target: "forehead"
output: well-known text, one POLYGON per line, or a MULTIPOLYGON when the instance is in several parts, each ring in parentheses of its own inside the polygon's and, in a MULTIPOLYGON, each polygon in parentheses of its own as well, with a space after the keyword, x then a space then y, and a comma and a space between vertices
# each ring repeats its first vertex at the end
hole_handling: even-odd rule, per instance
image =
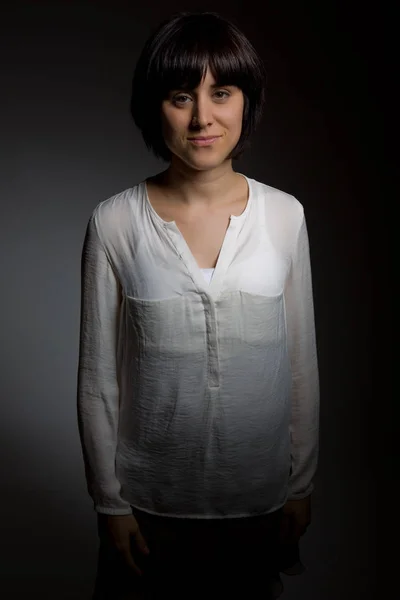
POLYGON ((209 66, 210 65, 207 65, 203 78, 203 79, 201 83, 211 84, 216 83, 216 81, 209 66))
POLYGON ((224 83, 220 80, 217 80, 214 76, 209 66, 207 66, 203 76, 197 86, 191 87, 190 81, 183 82, 179 87, 183 89, 191 89, 196 90, 202 88, 213 88, 220 87, 221 85, 232 86, 235 84, 231 83, 227 83, 229 82, 224 83))

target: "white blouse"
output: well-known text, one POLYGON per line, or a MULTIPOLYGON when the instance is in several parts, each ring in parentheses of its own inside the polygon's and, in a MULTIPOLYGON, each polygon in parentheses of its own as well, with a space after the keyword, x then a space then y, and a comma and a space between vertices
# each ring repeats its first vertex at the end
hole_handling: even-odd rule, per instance
POLYGON ((312 492, 318 456, 319 386, 308 234, 302 205, 294 197, 243 175, 249 184, 248 204, 240 217, 232 214, 215 269, 200 269, 176 223, 164 221, 151 206, 144 181, 98 204, 89 218, 82 253, 82 288, 77 400, 79 431, 82 445, 88 490, 97 512, 113 515, 131 514, 133 507, 158 515, 193 518, 241 517, 269 513, 281 507, 290 498, 303 498, 312 492))

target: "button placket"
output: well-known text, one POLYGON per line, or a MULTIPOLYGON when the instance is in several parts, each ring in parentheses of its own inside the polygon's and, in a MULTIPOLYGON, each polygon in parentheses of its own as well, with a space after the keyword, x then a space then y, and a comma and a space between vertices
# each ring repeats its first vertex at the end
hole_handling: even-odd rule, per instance
POLYGON ((218 388, 220 384, 219 369, 219 350, 217 334, 216 311, 214 300, 207 294, 203 294, 204 311, 206 327, 207 345, 207 372, 208 388, 218 388))

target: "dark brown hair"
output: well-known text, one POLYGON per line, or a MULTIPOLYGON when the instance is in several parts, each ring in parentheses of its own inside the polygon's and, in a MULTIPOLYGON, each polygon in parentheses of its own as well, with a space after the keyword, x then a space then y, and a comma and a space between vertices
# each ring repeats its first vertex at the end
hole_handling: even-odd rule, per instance
POLYGON ((135 124, 140 130, 146 145, 157 157, 169 162, 171 158, 171 152, 164 142, 161 124, 161 103, 172 89, 193 90, 199 85, 208 65, 218 85, 235 85, 241 89, 244 97, 242 132, 237 144, 228 158, 237 159, 249 145, 249 139, 260 122, 265 101, 266 73, 263 61, 244 34, 231 22, 214 12, 181 12, 174 14, 160 24, 147 40, 137 62, 133 78, 130 110, 135 124))

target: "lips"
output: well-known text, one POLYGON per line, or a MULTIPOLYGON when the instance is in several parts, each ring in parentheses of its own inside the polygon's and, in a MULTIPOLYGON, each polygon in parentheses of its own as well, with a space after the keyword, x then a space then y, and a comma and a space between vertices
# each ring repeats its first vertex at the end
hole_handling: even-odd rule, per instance
POLYGON ((188 140, 192 142, 192 144, 196 145, 197 146, 210 146, 214 144, 221 136, 213 136, 215 137, 199 138, 188 138, 188 140))

